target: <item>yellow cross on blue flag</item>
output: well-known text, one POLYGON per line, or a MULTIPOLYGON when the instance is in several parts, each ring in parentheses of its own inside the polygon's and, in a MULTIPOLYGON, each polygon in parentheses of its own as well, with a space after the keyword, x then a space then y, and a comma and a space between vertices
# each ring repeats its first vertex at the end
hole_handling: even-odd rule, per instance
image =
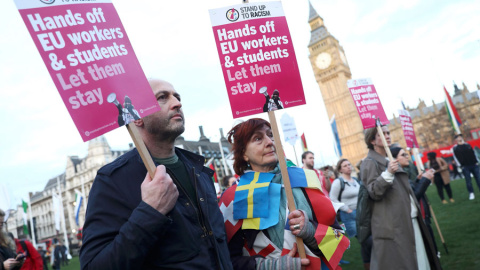
POLYGON ((234 220, 235 219, 257 218, 261 217, 265 218, 268 217, 269 201, 269 186, 274 175, 270 173, 248 172, 242 175, 236 188, 233 209, 234 220))

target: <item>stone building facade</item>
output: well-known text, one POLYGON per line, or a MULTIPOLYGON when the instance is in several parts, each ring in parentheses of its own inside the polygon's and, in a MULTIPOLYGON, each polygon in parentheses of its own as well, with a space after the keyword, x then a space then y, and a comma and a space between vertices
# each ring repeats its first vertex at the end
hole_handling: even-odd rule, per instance
MULTIPOLYGON (((52 196, 60 187, 63 206, 63 212, 65 219, 65 223, 66 233, 70 244, 78 244, 77 233, 79 229, 83 227, 88 199, 90 190, 98 170, 103 166, 111 162, 131 149, 134 145, 130 144, 130 149, 116 151, 111 149, 105 137, 101 136, 88 142, 88 153, 86 157, 80 158, 77 156, 68 156, 67 159, 65 172, 49 180, 43 190, 39 192, 30 193, 31 209, 32 212, 35 236, 37 243, 56 237, 63 239, 63 223, 60 227, 60 232, 55 229, 55 215, 52 196), (75 218, 75 189, 86 195, 79 212, 79 223, 77 224, 75 218)), ((230 146, 223 134, 223 130, 220 130, 221 137, 220 142, 212 142, 204 135, 202 126, 200 128, 200 139, 197 141, 187 141, 181 136, 176 139, 175 146, 203 155, 208 162, 210 158, 220 180, 225 174, 224 164, 221 159, 220 144, 226 157, 230 152, 230 146)), ((19 206, 9 219, 7 225, 8 231, 12 232, 16 238, 23 233, 23 218, 22 216, 23 208, 19 206)), ((230 174, 231 172, 227 165, 227 173, 230 174)), ((62 223, 63 221, 63 216, 59 216, 62 223)))
MULTIPOLYGON (((77 230, 82 227, 85 219, 86 206, 88 202, 88 195, 97 172, 102 166, 112 161, 128 150, 116 151, 112 150, 103 135, 92 140, 88 144, 88 153, 86 157, 71 156, 67 157, 66 168, 65 172, 49 180, 43 190, 39 192, 30 193, 31 210, 36 241, 38 243, 50 238, 57 237, 63 240, 63 216, 60 215, 61 226, 58 232, 55 227, 55 211, 54 213, 52 194, 57 193, 60 188, 63 206, 63 212, 65 219, 66 234, 70 244, 75 244, 79 242, 76 236, 77 230), (76 224, 74 211, 75 207, 75 190, 78 190, 85 194, 84 202, 80 208, 79 221, 79 225, 76 224)), ((20 207, 9 221, 9 230, 16 236, 22 234, 23 228, 22 210, 20 207)))
MULTIPOLYGON (((453 138, 454 132, 447 113, 444 101, 436 104, 432 101, 432 106, 427 106, 424 100, 419 100, 419 105, 415 108, 406 107, 410 114, 419 146, 420 152, 429 151, 454 144, 453 138)), ((460 129, 466 141, 480 138, 480 101, 477 91, 480 91, 480 85, 477 84, 477 90, 470 92, 463 82, 463 89, 459 89, 454 83, 454 92, 452 99, 462 121, 460 129)), ((390 123, 389 128, 394 142, 398 143, 404 148, 406 144, 399 118, 394 115, 393 119, 390 119, 390 123)), ((439 90, 439 95, 443 95, 443 91, 439 90)))

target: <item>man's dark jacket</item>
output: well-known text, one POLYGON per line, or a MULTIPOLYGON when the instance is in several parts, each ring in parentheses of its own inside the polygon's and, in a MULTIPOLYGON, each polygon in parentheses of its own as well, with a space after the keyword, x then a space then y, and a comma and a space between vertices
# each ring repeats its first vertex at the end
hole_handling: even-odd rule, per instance
POLYGON ((83 234, 83 244, 80 254, 81 269, 211 269, 232 269, 227 244, 223 216, 219 210, 214 186, 212 180, 213 171, 203 166, 205 158, 176 147, 175 152, 185 165, 197 194, 197 201, 193 202, 182 191, 182 187, 172 172, 168 171, 177 187, 180 194, 174 208, 165 216, 141 200, 140 187, 147 173, 146 169, 136 149, 125 154, 98 171, 90 193, 83 234))

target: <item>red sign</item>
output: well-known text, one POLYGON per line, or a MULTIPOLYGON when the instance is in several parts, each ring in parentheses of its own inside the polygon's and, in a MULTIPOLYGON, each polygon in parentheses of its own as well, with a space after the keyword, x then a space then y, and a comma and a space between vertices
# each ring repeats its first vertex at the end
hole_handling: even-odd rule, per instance
POLYGON ((406 110, 399 110, 399 116, 403 131, 406 142, 407 147, 414 148, 419 148, 415 133, 413 126, 412 120, 408 111, 406 110))
POLYGON ((158 111, 160 108, 132 48, 124 28, 113 5, 110 0, 77 1, 15 0, 16 5, 49 72, 83 140, 87 141, 132 121, 158 111))
POLYGON ((371 79, 368 78, 364 79, 349 80, 347 84, 362 122, 363 128, 366 129, 372 128, 376 126, 376 120, 379 118, 382 125, 387 125, 389 121, 384 111, 377 93, 371 79))
POLYGON ((280 2, 267 2, 243 4, 210 10, 210 16, 218 52, 234 119, 258 113, 302 105, 306 103, 298 67, 292 42, 282 7, 280 2))

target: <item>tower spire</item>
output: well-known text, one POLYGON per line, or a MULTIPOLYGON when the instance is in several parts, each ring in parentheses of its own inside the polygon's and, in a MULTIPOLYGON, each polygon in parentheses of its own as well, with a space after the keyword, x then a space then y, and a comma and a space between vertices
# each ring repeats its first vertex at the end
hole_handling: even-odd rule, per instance
POLYGON ((318 18, 322 19, 323 20, 318 14, 311 3, 311 1, 309 0, 309 22, 310 22, 315 19, 318 18))

